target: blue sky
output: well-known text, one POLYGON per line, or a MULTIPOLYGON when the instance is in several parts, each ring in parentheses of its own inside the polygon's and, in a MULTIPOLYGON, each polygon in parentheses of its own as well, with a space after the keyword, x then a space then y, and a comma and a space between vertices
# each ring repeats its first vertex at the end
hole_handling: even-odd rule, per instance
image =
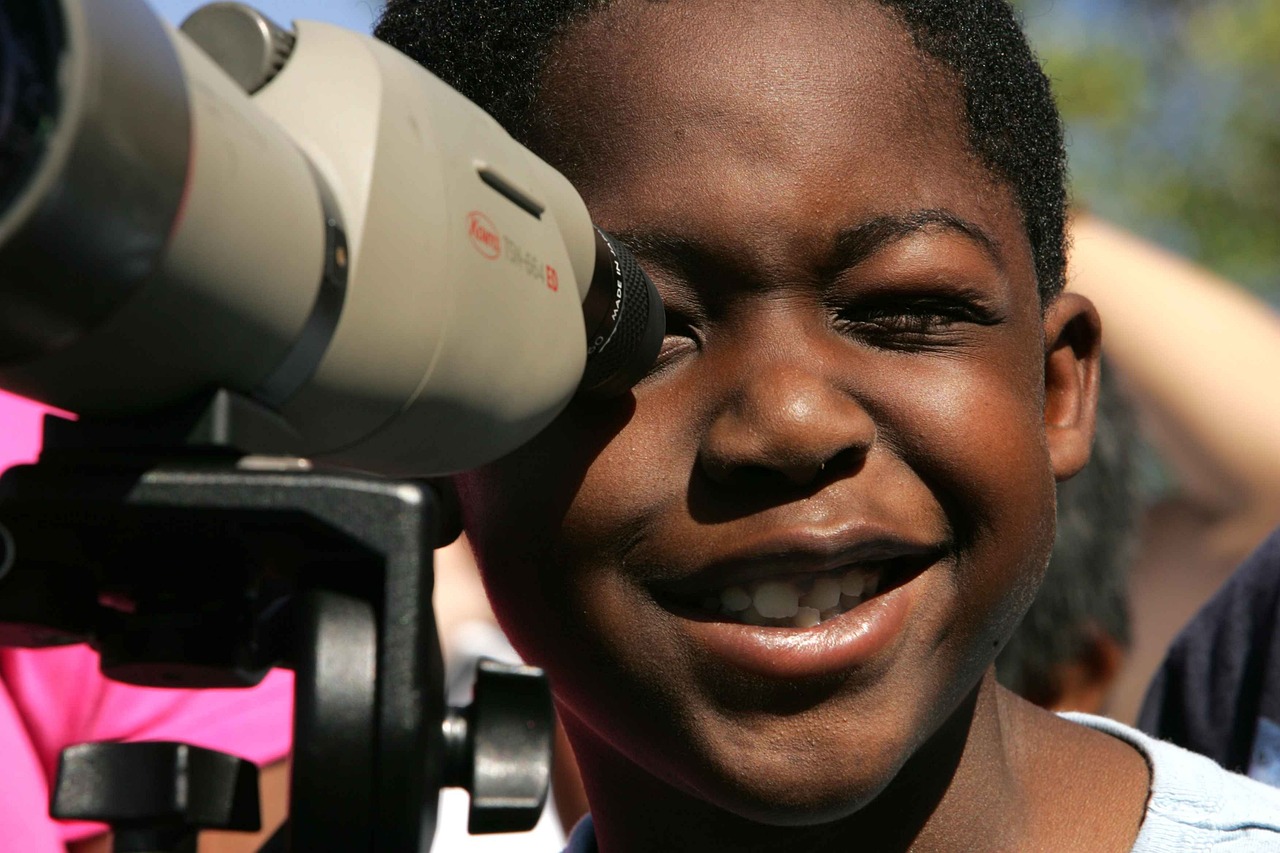
MULTIPOLYGON (((327 21, 367 33, 372 27, 379 0, 250 0, 249 4, 266 14, 278 23, 285 25, 296 19, 327 21)), ((204 4, 204 0, 149 0, 152 6, 167 19, 176 25, 180 23, 190 12, 204 4)))

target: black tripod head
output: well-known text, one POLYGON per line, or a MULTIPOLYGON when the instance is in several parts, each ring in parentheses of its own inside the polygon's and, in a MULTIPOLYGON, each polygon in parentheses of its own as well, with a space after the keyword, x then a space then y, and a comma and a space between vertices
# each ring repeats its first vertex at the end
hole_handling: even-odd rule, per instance
MULTIPOLYGON (((432 607, 432 558, 447 512, 431 484, 310 468, 303 460, 247 458, 237 451, 237 433, 272 415, 246 399, 221 391, 152 419, 109 422, 47 420, 42 459, 0 476, 0 644, 35 647, 87 641, 99 652, 106 676, 140 685, 193 688, 253 686, 275 665, 295 670, 295 736, 288 838, 293 850, 416 851, 429 847, 440 787, 461 786, 471 791, 471 833, 531 829, 543 809, 550 772, 553 715, 546 680, 536 668, 481 662, 471 707, 446 708, 443 667, 432 607)), ((66 755, 56 811, 62 816, 105 820, 121 826, 123 839, 149 838, 153 849, 176 849, 201 826, 235 828, 247 810, 242 785, 225 783, 245 772, 233 757, 194 760, 176 745, 132 744, 75 748, 66 755), (137 778, 144 772, 155 784, 128 786, 83 781, 137 778), (175 791, 202 792, 208 802, 175 801, 175 791)))

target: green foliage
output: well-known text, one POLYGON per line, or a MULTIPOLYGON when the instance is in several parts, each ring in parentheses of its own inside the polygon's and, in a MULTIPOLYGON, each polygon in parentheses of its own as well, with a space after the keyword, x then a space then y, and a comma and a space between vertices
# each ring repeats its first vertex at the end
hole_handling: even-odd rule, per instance
POLYGON ((1280 64, 1280 2, 1268 0, 1020 0, 1019 5, 1030 34, 1055 85, 1067 125, 1076 202, 1186 254, 1280 303, 1280 64))

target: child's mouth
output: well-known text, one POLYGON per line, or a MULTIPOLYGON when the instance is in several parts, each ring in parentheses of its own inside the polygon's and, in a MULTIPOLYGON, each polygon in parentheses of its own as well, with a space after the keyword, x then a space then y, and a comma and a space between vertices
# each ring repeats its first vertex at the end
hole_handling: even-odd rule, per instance
POLYGON ((839 617, 875 596, 907 581, 930 561, 916 557, 903 557, 848 565, 825 571, 764 577, 689 596, 680 596, 671 602, 682 614, 700 621, 714 621, 765 627, 800 629, 812 628, 839 617))
POLYGON ((654 590, 658 603, 680 619, 677 631, 696 647, 725 664, 771 678, 800 678, 844 672, 866 665, 896 642, 902 635, 915 602, 930 597, 925 592, 936 575, 928 570, 946 557, 944 548, 909 547, 848 549, 879 550, 881 554, 849 554, 847 561, 832 560, 825 569, 820 560, 779 551, 776 562, 767 558, 728 564, 725 569, 704 571, 703 577, 719 575, 712 583, 686 581, 685 589, 654 590))
POLYGON ((810 628, 841 615, 874 595, 878 589, 888 561, 854 567, 845 567, 817 574, 761 579, 745 584, 728 586, 716 594, 703 596, 694 606, 707 618, 765 627, 810 628))

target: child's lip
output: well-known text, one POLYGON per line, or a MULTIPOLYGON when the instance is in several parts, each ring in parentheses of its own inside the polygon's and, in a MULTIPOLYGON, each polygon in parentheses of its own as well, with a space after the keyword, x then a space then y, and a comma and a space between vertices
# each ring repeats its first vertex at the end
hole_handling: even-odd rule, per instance
POLYGON ((678 612, 680 629, 694 645, 724 664, 761 676, 774 679, 797 679, 831 675, 864 667, 876 659, 901 636, 927 576, 931 574, 927 569, 908 577, 901 583, 877 594, 851 610, 810 628, 760 627, 736 622, 694 617, 678 612))
POLYGON ((655 585, 656 598, 687 600, 718 593, 727 587, 772 578, 782 579, 829 572, 844 567, 852 568, 891 561, 901 561, 914 564, 935 559, 945 550, 946 545, 922 541, 893 533, 882 528, 858 524, 834 531, 796 530, 755 537, 703 567, 685 576, 655 585))

